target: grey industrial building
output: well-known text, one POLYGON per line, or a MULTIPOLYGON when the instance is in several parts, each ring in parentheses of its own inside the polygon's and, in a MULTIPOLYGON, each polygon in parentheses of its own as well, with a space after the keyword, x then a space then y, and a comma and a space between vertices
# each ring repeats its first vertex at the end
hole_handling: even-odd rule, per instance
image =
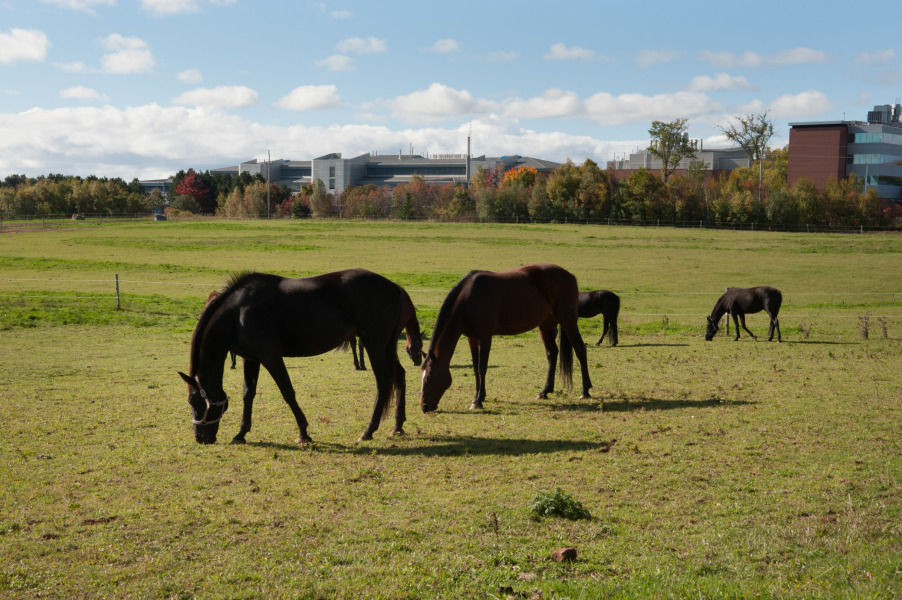
MULTIPOLYGON (((301 161, 280 159, 269 161, 250 160, 234 166, 212 169, 210 173, 237 176, 243 173, 258 174, 276 185, 285 185, 294 191, 299 191, 305 185, 321 179, 330 194, 340 194, 347 188, 371 184, 380 187, 391 187, 409 183, 414 176, 422 177, 427 183, 466 185, 480 166, 483 170, 494 169, 500 173, 521 167, 534 167, 538 172, 551 173, 561 165, 555 162, 517 155, 496 157, 439 154, 425 157, 417 154, 404 154, 400 153, 391 155, 364 154, 351 158, 343 158, 341 153, 332 153, 310 160, 301 161)), ((141 181, 147 191, 156 188, 168 194, 171 179, 141 181)))

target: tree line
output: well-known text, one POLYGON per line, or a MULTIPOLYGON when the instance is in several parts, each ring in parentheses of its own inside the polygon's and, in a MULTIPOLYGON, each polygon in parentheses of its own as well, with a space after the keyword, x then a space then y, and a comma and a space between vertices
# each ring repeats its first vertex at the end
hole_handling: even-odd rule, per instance
POLYGON ((175 216, 182 214, 204 214, 231 217, 414 219, 540 222, 706 222, 724 225, 758 224, 783 227, 812 225, 821 227, 898 226, 902 216, 899 204, 887 205, 856 176, 830 181, 820 190, 807 178, 787 184, 788 148, 772 150, 767 145, 775 130, 766 113, 739 116, 720 130, 747 153, 750 166, 714 176, 701 161, 695 161, 696 147, 688 138, 688 120, 654 121, 649 129, 650 143, 646 152, 662 161, 658 170, 638 169, 625 178, 589 159, 578 165, 569 160, 550 173, 540 173, 534 168, 522 167, 504 172, 479 167, 468 185, 431 185, 416 175, 408 183, 390 188, 371 185, 351 187, 334 196, 319 179, 294 193, 286 186, 267 184, 261 175, 244 173, 236 177, 220 173, 180 171, 173 177, 168 198, 156 189, 147 195, 138 180, 69 177, 54 175, 32 179, 13 174, 0 183, 0 211, 7 215, 116 214, 162 212, 175 216), (676 166, 686 159, 690 167, 678 173, 676 166))

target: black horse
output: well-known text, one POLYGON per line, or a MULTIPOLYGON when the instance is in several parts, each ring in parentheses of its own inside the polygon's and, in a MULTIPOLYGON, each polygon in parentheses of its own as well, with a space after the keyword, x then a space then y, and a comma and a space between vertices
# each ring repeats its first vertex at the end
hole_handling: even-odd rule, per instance
POLYGON ((578 299, 578 318, 589 318, 594 317, 600 313, 603 315, 603 332, 595 346, 599 346, 610 331, 609 339, 611 346, 616 346, 618 342, 618 328, 617 323, 620 307, 620 299, 618 295, 608 290, 597 290, 588 292, 579 292, 578 299))
POLYGON ((244 410, 240 429, 232 443, 243 443, 251 427, 252 406, 261 364, 270 373, 294 415, 299 429, 298 443, 308 443, 307 421, 298 403, 282 357, 319 355, 345 344, 353 336, 358 336, 369 355, 376 381, 377 395, 371 419, 360 440, 371 439, 389 408, 392 394, 397 401, 393 433, 401 434, 405 416, 405 372, 398 359, 397 342, 403 324, 401 319, 404 289, 380 275, 363 269, 351 269, 311 277, 288 278, 262 273, 248 273, 234 276, 221 293, 211 300, 201 315, 192 337, 189 374, 178 373, 188 385, 195 439, 200 443, 215 443, 221 418, 228 408, 228 399, 221 385, 227 352, 232 351, 244 358, 244 410))
MULTIPOLYGON (((415 366, 420 366, 425 354, 423 350, 422 335, 416 314, 416 309, 405 290, 402 299, 402 307, 401 322, 404 329, 407 341, 406 352, 415 366)), ((355 370, 366 370, 363 345, 360 344, 358 360, 358 349, 357 336, 352 336, 348 342, 353 356, 355 370)))
POLYGON ((764 310, 770 318, 770 323, 768 333, 768 341, 772 341, 775 330, 777 335, 777 341, 781 342, 778 314, 782 303, 782 293, 773 287, 765 286, 751 288, 728 288, 715 305, 707 321, 705 336, 706 341, 712 340, 719 328, 719 321, 725 313, 732 316, 736 330, 734 341, 739 339, 740 335, 739 329, 741 325, 754 340, 758 338, 746 328, 745 315, 764 310))

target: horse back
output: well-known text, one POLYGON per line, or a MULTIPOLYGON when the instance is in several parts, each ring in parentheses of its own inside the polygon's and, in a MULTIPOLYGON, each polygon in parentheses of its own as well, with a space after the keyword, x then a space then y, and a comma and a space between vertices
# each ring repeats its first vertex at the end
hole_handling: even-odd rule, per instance
POLYGON ((458 300, 464 323, 464 332, 488 332, 499 335, 514 335, 534 329, 550 318, 575 318, 578 291, 575 277, 564 269, 553 265, 530 265, 522 268, 501 272, 478 272, 472 273, 458 300))

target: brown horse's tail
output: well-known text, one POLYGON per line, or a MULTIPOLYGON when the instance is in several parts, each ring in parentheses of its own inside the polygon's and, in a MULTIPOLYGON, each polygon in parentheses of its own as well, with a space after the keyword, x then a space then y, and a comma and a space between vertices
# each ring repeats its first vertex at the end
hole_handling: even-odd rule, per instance
POLYGON ((559 358, 561 381, 566 390, 572 388, 573 356, 573 347, 571 341, 562 328, 560 338, 560 347, 559 358))

